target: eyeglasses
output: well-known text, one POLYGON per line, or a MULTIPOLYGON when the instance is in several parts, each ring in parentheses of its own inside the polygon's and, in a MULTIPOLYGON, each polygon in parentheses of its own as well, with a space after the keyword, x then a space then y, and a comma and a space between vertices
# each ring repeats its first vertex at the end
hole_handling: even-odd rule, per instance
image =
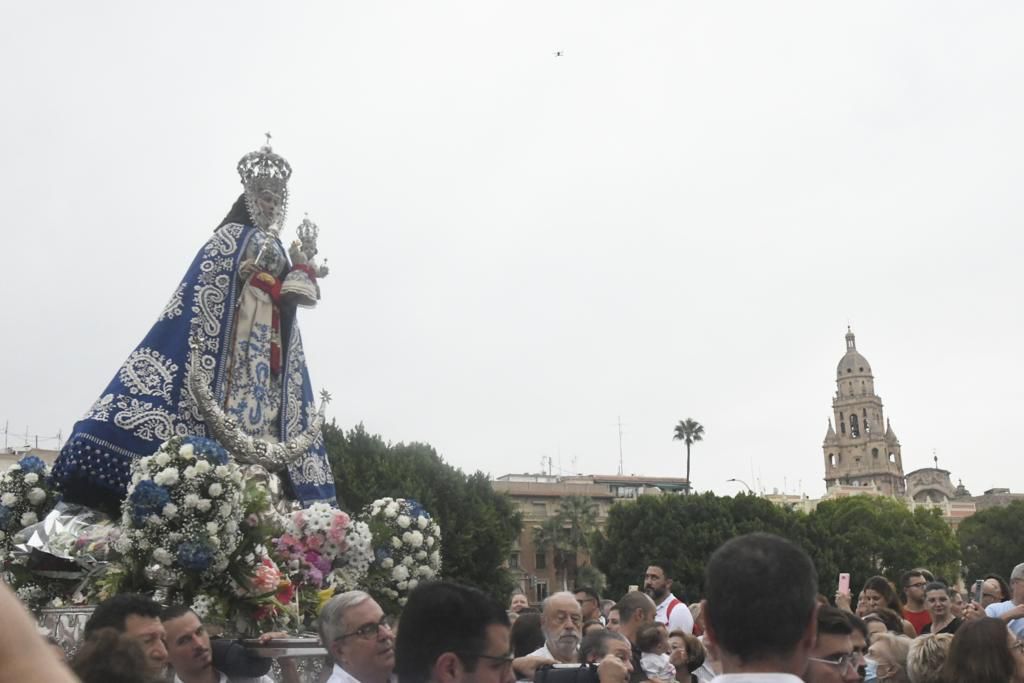
POLYGON ((844 671, 848 668, 856 670, 857 664, 856 664, 858 655, 855 653, 842 654, 836 659, 828 659, 812 657, 808 657, 809 660, 834 666, 840 671, 844 671))
POLYGON ((341 641, 350 637, 357 637, 361 639, 365 639, 378 638, 380 629, 386 628, 390 631, 392 628, 392 621, 390 617, 385 616, 379 622, 364 624, 353 631, 339 636, 335 638, 335 642, 341 641))

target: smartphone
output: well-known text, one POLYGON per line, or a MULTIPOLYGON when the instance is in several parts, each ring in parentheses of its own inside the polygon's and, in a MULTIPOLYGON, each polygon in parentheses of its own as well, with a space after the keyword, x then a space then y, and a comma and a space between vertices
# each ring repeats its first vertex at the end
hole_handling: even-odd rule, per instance
POLYGON ((838 576, 838 594, 850 594, 850 573, 840 573, 838 576))
POLYGON ((634 592, 639 590, 639 586, 635 584, 631 585, 629 585, 628 590, 628 592, 634 592))
POLYGON ((971 594, 974 601, 978 604, 982 604, 983 590, 983 580, 976 580, 973 585, 971 594))

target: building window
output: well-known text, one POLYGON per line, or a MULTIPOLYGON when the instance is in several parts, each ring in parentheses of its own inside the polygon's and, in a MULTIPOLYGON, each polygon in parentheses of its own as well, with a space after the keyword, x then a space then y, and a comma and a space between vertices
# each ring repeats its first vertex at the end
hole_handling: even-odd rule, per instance
POLYGON ((509 557, 508 565, 510 569, 520 569, 520 554, 517 552, 512 552, 509 557))
POLYGON ((895 463, 896 461, 895 455, 892 451, 889 454, 889 462, 891 463, 895 463))
POLYGON ((829 456, 830 466, 835 468, 836 464, 836 460, 835 455, 830 453, 829 456))
POLYGON ((542 569, 546 569, 546 552, 537 552, 535 556, 535 568, 539 570, 542 569))
POLYGON ((854 414, 850 416, 850 434, 852 438, 858 438, 860 430, 859 429, 858 416, 854 414))
POLYGON ((548 586, 546 581, 537 581, 535 588, 536 592, 536 602, 540 603, 548 597, 548 586))
POLYGON ((532 510, 535 515, 546 516, 547 512, 547 504, 544 502, 534 502, 532 505, 532 510))
POLYGON ((879 452, 877 448, 873 448, 872 450, 872 454, 873 458, 877 460, 879 455, 879 452))
POLYGON ((846 427, 844 415, 841 411, 839 417, 839 421, 841 429, 841 434, 846 435, 846 427))

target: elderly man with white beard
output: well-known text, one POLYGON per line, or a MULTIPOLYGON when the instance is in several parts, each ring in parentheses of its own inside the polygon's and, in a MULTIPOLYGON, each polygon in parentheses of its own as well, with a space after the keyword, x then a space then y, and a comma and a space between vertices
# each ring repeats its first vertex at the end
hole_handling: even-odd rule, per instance
POLYGON ((582 619, 581 608, 572 592, 559 592, 551 595, 542 602, 541 626, 545 637, 545 644, 529 655, 552 659, 559 663, 577 663, 579 659, 578 649, 582 636, 582 619))

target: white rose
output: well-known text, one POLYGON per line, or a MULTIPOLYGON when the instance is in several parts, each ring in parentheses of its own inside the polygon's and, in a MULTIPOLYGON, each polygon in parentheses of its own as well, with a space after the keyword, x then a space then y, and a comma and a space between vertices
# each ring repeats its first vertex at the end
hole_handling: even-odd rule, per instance
POLYGON ((218 483, 214 483, 209 486, 208 490, 208 494, 212 497, 216 497, 220 495, 223 491, 222 485, 218 483))
POLYGON ((399 565, 394 567, 391 573, 392 579, 397 582, 406 581, 409 577, 409 572, 407 568, 403 565, 399 565))
POLYGON ((184 504, 187 508, 190 507, 196 507, 200 500, 198 495, 194 494, 187 494, 184 499, 184 504))
POLYGON ((408 582, 406 581, 399 581, 396 585, 396 587, 400 590, 406 590, 408 586, 408 582))
POLYGON ((417 548, 422 546, 424 541, 424 537, 420 531, 413 531, 410 535, 410 540, 409 542, 412 547, 417 548))
POLYGON ((397 503, 391 502, 386 505, 384 509, 384 513, 386 517, 393 518, 398 515, 399 507, 397 503))
POLYGON ((427 559, 427 555, 428 555, 426 551, 421 550, 416 553, 415 554, 415 559, 418 561, 422 561, 427 559))
POLYGON ((434 536, 430 536, 426 538, 426 544, 428 547, 432 547, 434 545, 435 541, 434 536))
POLYGON ((237 523, 233 520, 229 519, 225 524, 225 530, 230 534, 234 534, 238 531, 238 527, 237 523))
POLYGON ((414 559, 410 556, 406 556, 402 561, 402 564, 407 567, 412 567, 415 563, 414 559))
POLYGON ((222 503, 219 508, 219 513, 221 517, 226 519, 231 517, 233 510, 232 506, 228 503, 222 503))
POLYGON ((421 515, 417 519, 417 524, 420 530, 426 529, 429 523, 429 521, 425 516, 421 515))
POLYGON ((381 562, 381 566, 385 569, 389 569, 393 568, 394 564, 394 560, 389 557, 385 557, 381 562))
POLYGON ((158 526, 164 523, 164 521, 159 515, 153 514, 147 518, 147 522, 151 525, 158 526))
POLYGON ((434 573, 432 568, 426 565, 418 567, 417 572, 418 574, 425 579, 429 579, 433 578, 434 573))
POLYGON ((179 472, 177 468, 173 467, 169 467, 162 470, 154 476, 153 480, 157 485, 168 486, 173 485, 177 483, 179 476, 179 472))
POLYGON ((168 566, 172 564, 174 560, 174 556, 169 551, 164 548, 157 548, 153 553, 154 559, 163 565, 168 566))
POLYGON ((179 448, 178 455, 183 458, 190 459, 194 458, 194 449, 192 444, 185 444, 179 448))
POLYGON ((397 549, 401 547, 402 543, 401 539, 397 538, 399 537, 391 537, 391 544, 393 548, 397 549))
POLYGON ((186 467, 183 473, 185 478, 190 480, 195 478, 197 474, 194 466, 190 465, 186 467))
POLYGON ((206 529, 208 533, 212 536, 218 535, 220 528, 216 522, 212 521, 206 523, 206 529))
POLYGON ((197 502, 196 507, 200 512, 206 512, 210 510, 212 506, 212 502, 208 499, 202 498, 197 502))
POLYGON ((39 487, 35 487, 30 490, 27 495, 29 502, 33 505, 38 505, 46 500, 47 495, 45 491, 39 487))
POLYGON ((214 468, 215 475, 221 478, 227 478, 230 472, 228 467, 224 465, 219 465, 214 468))
POLYGON ((157 464, 161 466, 165 466, 168 465, 171 459, 169 455, 165 452, 161 452, 154 456, 154 459, 157 464))
POLYGON ((410 579, 408 582, 407 586, 409 590, 413 590, 418 584, 418 580, 416 579, 410 579))
POLYGON ((195 466, 198 474, 205 474, 211 471, 212 467, 208 461, 204 460, 199 460, 195 466))
POLYGON ((433 565, 439 565, 441 560, 439 551, 435 550, 430 555, 430 560, 433 565))
POLYGON ((176 516, 178 509, 176 505, 172 503, 167 503, 163 508, 162 513, 165 517, 169 518, 173 518, 176 516))
POLYGON ((140 468, 144 469, 148 468, 149 465, 152 461, 152 456, 145 456, 139 460, 139 464, 140 468))
POLYGON ((397 523, 400 527, 404 529, 409 527, 411 523, 411 520, 409 516, 402 514, 397 517, 397 523))
POLYGON ((24 482, 29 485, 34 484, 38 481, 39 477, 36 473, 30 472, 24 476, 24 482))
POLYGON ((0 504, 1 504, 7 507, 12 507, 16 505, 20 502, 20 498, 16 494, 8 492, 3 494, 0 498, 0 504))
POLYGON ((38 522, 38 518, 35 512, 30 511, 25 513, 21 516, 20 521, 22 527, 27 527, 34 524, 38 522))
POLYGON ((408 598, 404 597, 402 597, 398 599, 398 601, 399 605, 403 607, 406 605, 408 598))

